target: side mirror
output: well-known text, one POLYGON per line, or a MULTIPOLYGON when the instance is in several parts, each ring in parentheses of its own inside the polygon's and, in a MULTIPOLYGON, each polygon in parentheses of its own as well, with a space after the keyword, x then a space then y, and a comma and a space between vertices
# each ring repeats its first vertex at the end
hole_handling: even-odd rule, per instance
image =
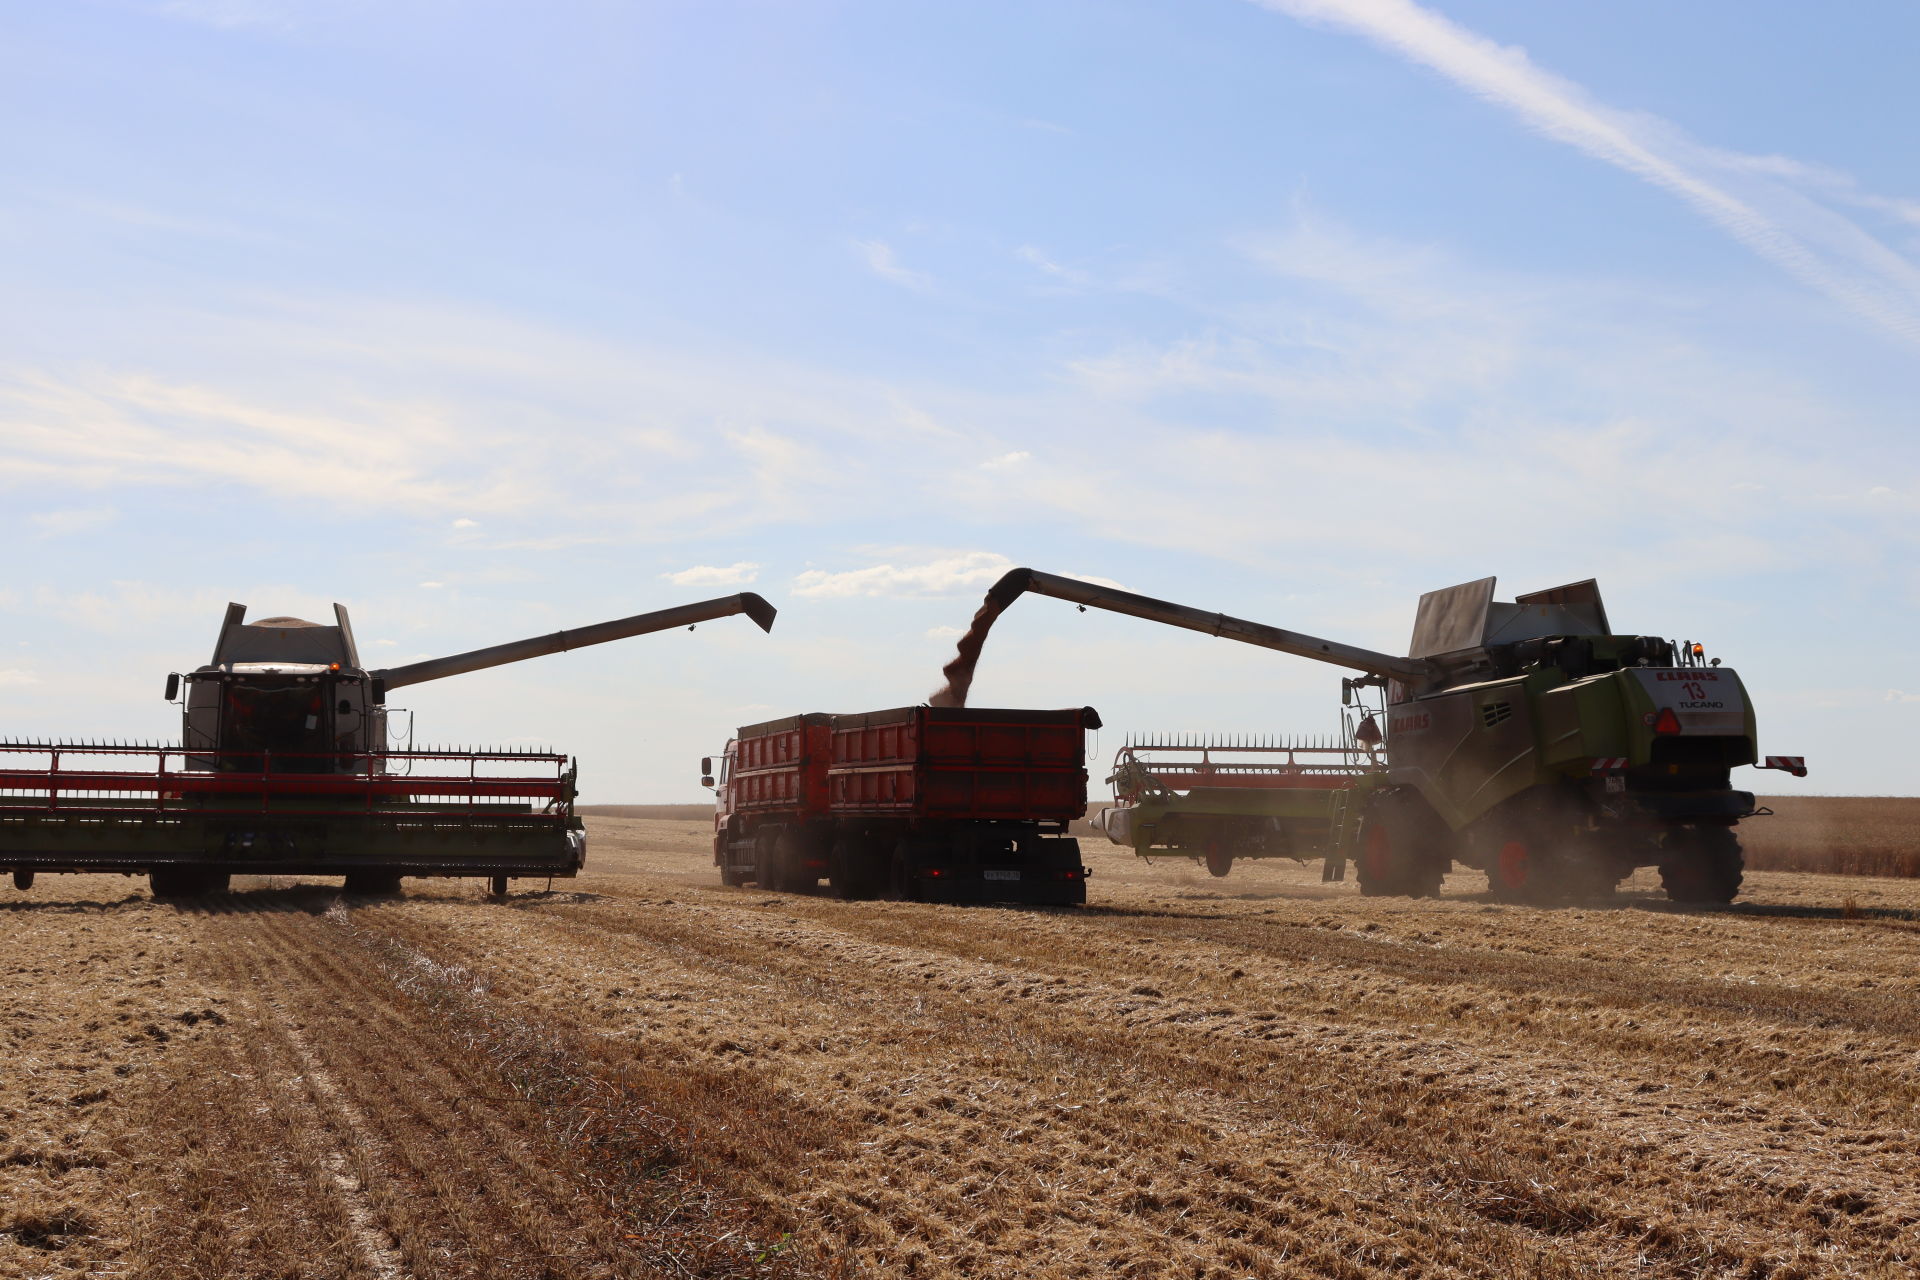
POLYGON ((704 776, 709 776, 713 774, 712 757, 703 757, 700 762, 700 773, 704 776))
POLYGON ((700 782, 703 787, 712 788, 715 786, 715 778, 709 775, 701 778, 700 782))
POLYGON ((387 693, 386 682, 384 678, 378 677, 371 677, 370 684, 371 700, 376 705, 384 705, 387 693))
POLYGON ((170 673, 167 677, 165 687, 165 701, 172 702, 178 698, 181 679, 179 673, 170 673))

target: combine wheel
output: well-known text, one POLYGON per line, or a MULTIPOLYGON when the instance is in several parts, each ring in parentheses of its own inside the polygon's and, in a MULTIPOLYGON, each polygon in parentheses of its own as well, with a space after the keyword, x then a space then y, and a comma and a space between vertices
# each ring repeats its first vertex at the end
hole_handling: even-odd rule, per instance
POLYGON ((1739 892, 1743 878, 1744 860, 1737 836, 1730 826, 1691 826, 1675 828, 1666 835, 1664 858, 1659 867, 1663 887, 1671 901, 1696 904, 1723 904, 1732 902, 1739 892))
POLYGON ((1362 820, 1356 869, 1362 896, 1438 896, 1446 865, 1434 853, 1414 801, 1394 791, 1382 791, 1371 800, 1362 820))
POLYGON ((1542 898, 1552 877, 1537 843, 1524 838, 1513 838, 1503 842, 1495 852, 1487 867, 1489 890, 1496 899, 1509 902, 1533 902, 1542 898))
POLYGON ((13 884, 16 890, 25 891, 31 889, 35 880, 35 872, 27 869, 16 869, 12 874, 13 884))
POLYGON ((1213 877, 1224 878, 1230 873, 1234 860, 1234 855, 1230 852, 1222 849, 1217 841, 1209 842, 1205 857, 1206 868, 1213 877))
MULTIPOLYGON (((349 872, 344 879, 343 891, 348 894, 368 896, 390 896, 398 894, 401 888, 401 878, 400 874, 381 871, 349 872)), ((501 887, 496 889, 496 894, 504 894, 504 877, 497 877, 495 883, 501 887)))
POLYGON ((508 896, 509 878, 505 875, 494 875, 490 881, 490 895, 497 899, 504 899, 508 896))

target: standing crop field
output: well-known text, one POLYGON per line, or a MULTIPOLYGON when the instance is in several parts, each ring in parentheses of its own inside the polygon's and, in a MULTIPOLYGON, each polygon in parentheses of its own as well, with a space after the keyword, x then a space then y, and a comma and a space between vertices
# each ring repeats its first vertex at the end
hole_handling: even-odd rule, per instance
POLYGON ((836 901, 719 887, 700 821, 594 816, 592 873, 552 894, 491 903, 469 885, 413 882, 405 899, 345 901, 331 888, 260 882, 200 907, 156 906, 115 877, 53 879, 0 905, 6 1060, 0 1083, 0 1276, 383 1277, 833 1276, 838 1277, 1910 1276, 1920 1264, 1920 883, 1757 872, 1743 906, 1707 912, 1668 908, 1645 873, 1612 906, 1539 909, 1487 903, 1477 873, 1453 877, 1441 902, 1369 899, 1288 863, 1245 867, 1223 881, 1088 846, 1096 878, 1085 910, 995 909, 836 901))

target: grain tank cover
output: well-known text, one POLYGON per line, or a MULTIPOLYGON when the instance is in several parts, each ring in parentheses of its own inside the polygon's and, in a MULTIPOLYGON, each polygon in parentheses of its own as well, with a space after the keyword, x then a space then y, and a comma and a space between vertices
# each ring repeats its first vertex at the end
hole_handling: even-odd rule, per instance
POLYGON ((1424 594, 1421 598, 1409 651, 1410 657, 1423 658, 1559 635, 1611 635, 1596 579, 1517 596, 1512 603, 1492 599, 1497 579, 1490 577, 1424 594))
POLYGON ((210 666, 232 668, 239 664, 297 664, 325 666, 336 663, 347 669, 358 669, 359 661, 344 605, 334 604, 335 622, 331 625, 284 616, 266 618, 251 624, 245 622, 246 605, 229 603, 210 666))

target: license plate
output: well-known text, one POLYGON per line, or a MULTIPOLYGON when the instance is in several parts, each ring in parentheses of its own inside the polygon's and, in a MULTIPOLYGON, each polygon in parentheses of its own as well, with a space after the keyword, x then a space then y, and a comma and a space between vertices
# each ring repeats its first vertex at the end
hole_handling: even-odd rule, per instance
POLYGON ((1004 869, 988 868, 983 870, 983 878, 992 881, 1017 881, 1021 879, 1021 871, 1012 869, 1004 869))

